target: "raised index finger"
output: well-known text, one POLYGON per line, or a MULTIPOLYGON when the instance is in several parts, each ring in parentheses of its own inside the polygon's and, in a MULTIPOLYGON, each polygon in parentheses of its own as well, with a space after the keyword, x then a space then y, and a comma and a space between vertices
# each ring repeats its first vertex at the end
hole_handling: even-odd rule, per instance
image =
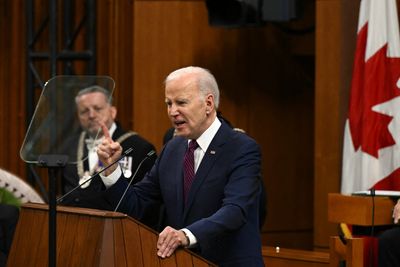
POLYGON ((101 126, 104 137, 108 140, 111 140, 111 137, 108 129, 104 123, 102 122, 100 122, 100 126, 101 126))

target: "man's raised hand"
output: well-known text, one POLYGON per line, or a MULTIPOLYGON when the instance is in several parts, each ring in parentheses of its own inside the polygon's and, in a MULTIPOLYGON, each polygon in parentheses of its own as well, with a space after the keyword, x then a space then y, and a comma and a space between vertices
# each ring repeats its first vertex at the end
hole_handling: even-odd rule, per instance
MULTIPOLYGON (((103 132, 104 138, 103 142, 98 146, 97 152, 99 159, 104 166, 107 166, 114 162, 120 157, 122 153, 122 149, 121 145, 117 142, 114 142, 111 137, 108 129, 103 122, 102 124, 101 122, 101 127, 103 132)), ((118 165, 114 163, 114 166, 112 166, 104 172, 104 175, 107 176, 111 173, 116 169, 118 165)))

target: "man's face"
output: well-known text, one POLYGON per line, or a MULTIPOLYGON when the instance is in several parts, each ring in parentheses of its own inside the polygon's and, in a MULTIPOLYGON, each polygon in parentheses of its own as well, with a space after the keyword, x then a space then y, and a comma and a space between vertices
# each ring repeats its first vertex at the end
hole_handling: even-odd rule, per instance
MULTIPOLYGON (((106 97, 103 93, 97 92, 92 93, 84 94, 78 98, 77 104, 77 108, 78 116, 81 126, 90 136, 95 137, 100 127, 99 122, 103 122, 109 129, 116 118, 116 108, 110 105, 107 101, 106 97)), ((100 131, 99 136, 103 135, 100 131)))
POLYGON ((211 124, 214 118, 211 111, 213 110, 213 97, 210 93, 206 96, 201 95, 196 85, 190 77, 191 73, 171 81, 166 84, 165 91, 166 102, 168 109, 168 114, 172 123, 176 130, 176 135, 185 137, 189 139, 197 139, 211 124))

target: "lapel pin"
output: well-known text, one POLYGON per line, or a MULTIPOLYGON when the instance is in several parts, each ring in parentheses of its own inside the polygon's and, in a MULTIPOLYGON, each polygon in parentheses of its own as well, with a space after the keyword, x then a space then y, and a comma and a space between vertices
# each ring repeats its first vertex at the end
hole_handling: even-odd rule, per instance
POLYGON ((210 150, 210 154, 214 154, 212 155, 216 154, 216 151, 215 150, 210 150))

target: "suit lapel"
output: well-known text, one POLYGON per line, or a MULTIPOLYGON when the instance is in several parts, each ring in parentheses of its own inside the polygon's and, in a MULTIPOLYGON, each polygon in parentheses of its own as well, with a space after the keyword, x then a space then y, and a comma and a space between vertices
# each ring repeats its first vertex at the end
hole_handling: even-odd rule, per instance
MULTIPOLYGON (((182 212, 184 209, 183 188, 183 161, 184 155, 188 145, 187 143, 187 139, 183 138, 180 144, 178 145, 175 153, 177 166, 176 167, 176 174, 173 179, 173 184, 174 182, 176 190, 177 208, 176 206, 179 216, 181 217, 179 221, 183 222, 182 221, 182 216, 183 216, 182 212)), ((181 138, 179 137, 174 137, 177 138, 181 138)), ((176 161, 172 161, 170 162, 174 162, 176 161)))

